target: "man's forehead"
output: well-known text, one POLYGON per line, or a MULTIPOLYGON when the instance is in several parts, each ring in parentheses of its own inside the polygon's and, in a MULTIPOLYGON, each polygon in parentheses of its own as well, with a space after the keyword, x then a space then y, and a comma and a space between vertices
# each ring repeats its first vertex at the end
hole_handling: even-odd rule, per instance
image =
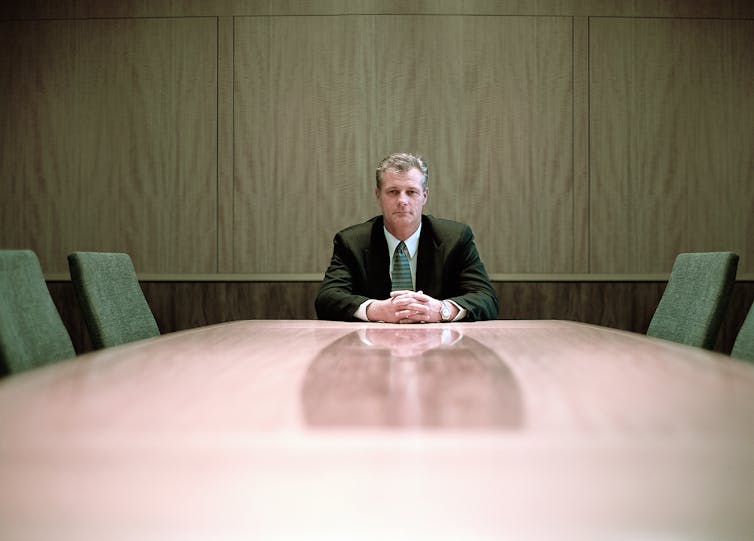
POLYGON ((413 168, 408 171, 400 171, 392 168, 385 170, 383 177, 383 181, 389 183, 422 182, 423 178, 421 171, 417 168, 413 168))

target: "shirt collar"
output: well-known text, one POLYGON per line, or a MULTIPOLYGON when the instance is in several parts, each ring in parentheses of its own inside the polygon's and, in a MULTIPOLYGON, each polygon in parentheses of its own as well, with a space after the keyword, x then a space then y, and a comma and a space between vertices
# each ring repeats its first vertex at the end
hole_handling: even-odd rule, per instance
MULTIPOLYGON (((418 249, 419 240, 422 227, 422 224, 420 220, 419 226, 415 232, 407 239, 404 242, 409 253, 409 257, 412 258, 415 256, 418 249)), ((390 257, 392 257, 398 245, 401 241, 395 237, 383 226, 385 236, 388 246, 390 257)))

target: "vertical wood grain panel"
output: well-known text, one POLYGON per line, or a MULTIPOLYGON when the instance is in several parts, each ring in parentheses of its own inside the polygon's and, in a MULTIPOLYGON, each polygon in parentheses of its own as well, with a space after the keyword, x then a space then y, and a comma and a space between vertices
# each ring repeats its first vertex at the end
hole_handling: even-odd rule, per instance
POLYGON ((218 130, 217 153, 218 223, 217 227, 218 245, 217 271, 221 273, 233 273, 233 241, 234 191, 233 187, 234 177, 234 152, 233 135, 234 113, 233 74, 233 42, 234 22, 232 17, 218 17, 217 86, 217 116, 218 130))
POLYGON ((462 163, 461 144, 464 131, 464 20, 460 17, 411 16, 382 16, 376 18, 375 44, 375 69, 372 84, 375 88, 376 122, 372 128, 374 137, 372 159, 375 165, 383 157, 392 152, 404 151, 422 154, 430 169, 429 199, 424 213, 458 220, 462 180, 460 176, 462 163))
POLYGON ((730 250, 741 254, 739 272, 752 272, 754 246, 754 185, 751 175, 754 165, 754 21, 592 19, 590 40, 591 94, 591 272, 620 273, 667 272, 678 252, 730 250))
POLYGON ((572 22, 570 18, 524 17, 471 17, 464 20, 464 93, 458 97, 464 113, 462 170, 458 171, 459 183, 448 187, 460 197, 459 217, 469 222, 477 235, 488 270, 493 273, 540 272, 574 272, 573 115, 573 73, 572 22))
MULTIPOLYGON (((58 22, 36 23, 16 23, 0 22, 0 44, 4 54, 0 56, 0 79, 2 86, 0 137, 0 179, 3 195, 0 199, 0 244, 3 248, 26 247, 36 250, 45 271, 55 262, 54 269, 62 269, 65 263, 62 257, 63 213, 59 201, 70 184, 75 185, 80 167, 75 144, 76 138, 68 133, 69 120, 78 101, 75 97, 76 54, 75 23, 58 22)), ((92 227, 82 230, 84 238, 92 234, 92 227)), ((90 139, 87 133, 82 144, 88 144, 90 139)))
POLYGON ((573 218, 574 224, 573 253, 573 272, 589 273, 589 267, 589 108, 589 65, 588 61, 589 43, 589 17, 574 17, 573 22, 573 63, 574 67, 573 90, 573 218))
POLYGON ((45 272, 66 272, 66 254, 75 250, 124 251, 130 253, 141 272, 216 272, 216 19, 137 19, 18 22, 0 22, 3 51, 0 79, 4 80, 0 146, 4 196, 0 202, 0 247, 30 247, 38 253, 45 272))
POLYGON ((574 272, 573 97, 572 23, 570 18, 434 17, 409 16, 281 17, 240 18, 235 21, 235 272, 321 272, 329 260, 333 232, 374 215, 373 168, 385 154, 403 149, 426 155, 431 171, 429 213, 471 223, 489 272, 574 272))
POLYGON ((321 272, 328 261, 335 231, 376 213, 372 184, 369 180, 374 165, 370 159, 371 137, 374 129, 372 71, 373 17, 287 17, 237 18, 235 28, 235 169, 234 271, 239 272, 269 272, 284 273, 321 272))

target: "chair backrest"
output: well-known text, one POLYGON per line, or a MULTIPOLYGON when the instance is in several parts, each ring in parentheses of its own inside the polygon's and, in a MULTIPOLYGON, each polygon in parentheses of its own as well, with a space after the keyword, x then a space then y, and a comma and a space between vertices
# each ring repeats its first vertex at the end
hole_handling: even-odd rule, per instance
POLYGON ((665 339, 684 344, 709 349, 714 347, 719 328, 726 310, 735 278, 739 256, 730 252, 710 252, 708 253, 682 253, 677 256, 668 283, 648 328, 647 335, 665 339))
POLYGON ((74 288, 94 347, 98 349, 118 345, 159 335, 159 329, 138 281, 130 256, 122 253, 75 252, 68 256, 69 269, 74 288))
POLYGON ((740 329, 731 352, 731 356, 736 358, 750 361, 754 361, 754 303, 753 303, 741 328, 740 329))
POLYGON ((65 359, 74 358, 76 354, 69 335, 53 302, 48 289, 36 254, 30 250, 0 250, 0 373, 17 373, 65 359))

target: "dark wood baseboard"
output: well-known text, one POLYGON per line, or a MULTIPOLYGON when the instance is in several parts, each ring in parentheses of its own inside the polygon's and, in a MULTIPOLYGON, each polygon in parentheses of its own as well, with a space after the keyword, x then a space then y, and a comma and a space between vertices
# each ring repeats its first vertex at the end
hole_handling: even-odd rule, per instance
MULTIPOLYGON (((319 284, 315 282, 161 282, 142 282, 142 287, 162 333, 167 333, 222 322, 245 319, 315 319, 314 300, 319 284)), ((501 302, 500 319, 561 319, 585 322, 641 333, 645 332, 665 287, 665 282, 493 282, 501 302)), ((48 286, 78 353, 89 352, 92 348, 70 281, 49 281, 48 286)), ((754 281, 740 281, 735 284, 731 301, 716 344, 717 351, 729 354, 739 329, 754 299, 754 281)))

